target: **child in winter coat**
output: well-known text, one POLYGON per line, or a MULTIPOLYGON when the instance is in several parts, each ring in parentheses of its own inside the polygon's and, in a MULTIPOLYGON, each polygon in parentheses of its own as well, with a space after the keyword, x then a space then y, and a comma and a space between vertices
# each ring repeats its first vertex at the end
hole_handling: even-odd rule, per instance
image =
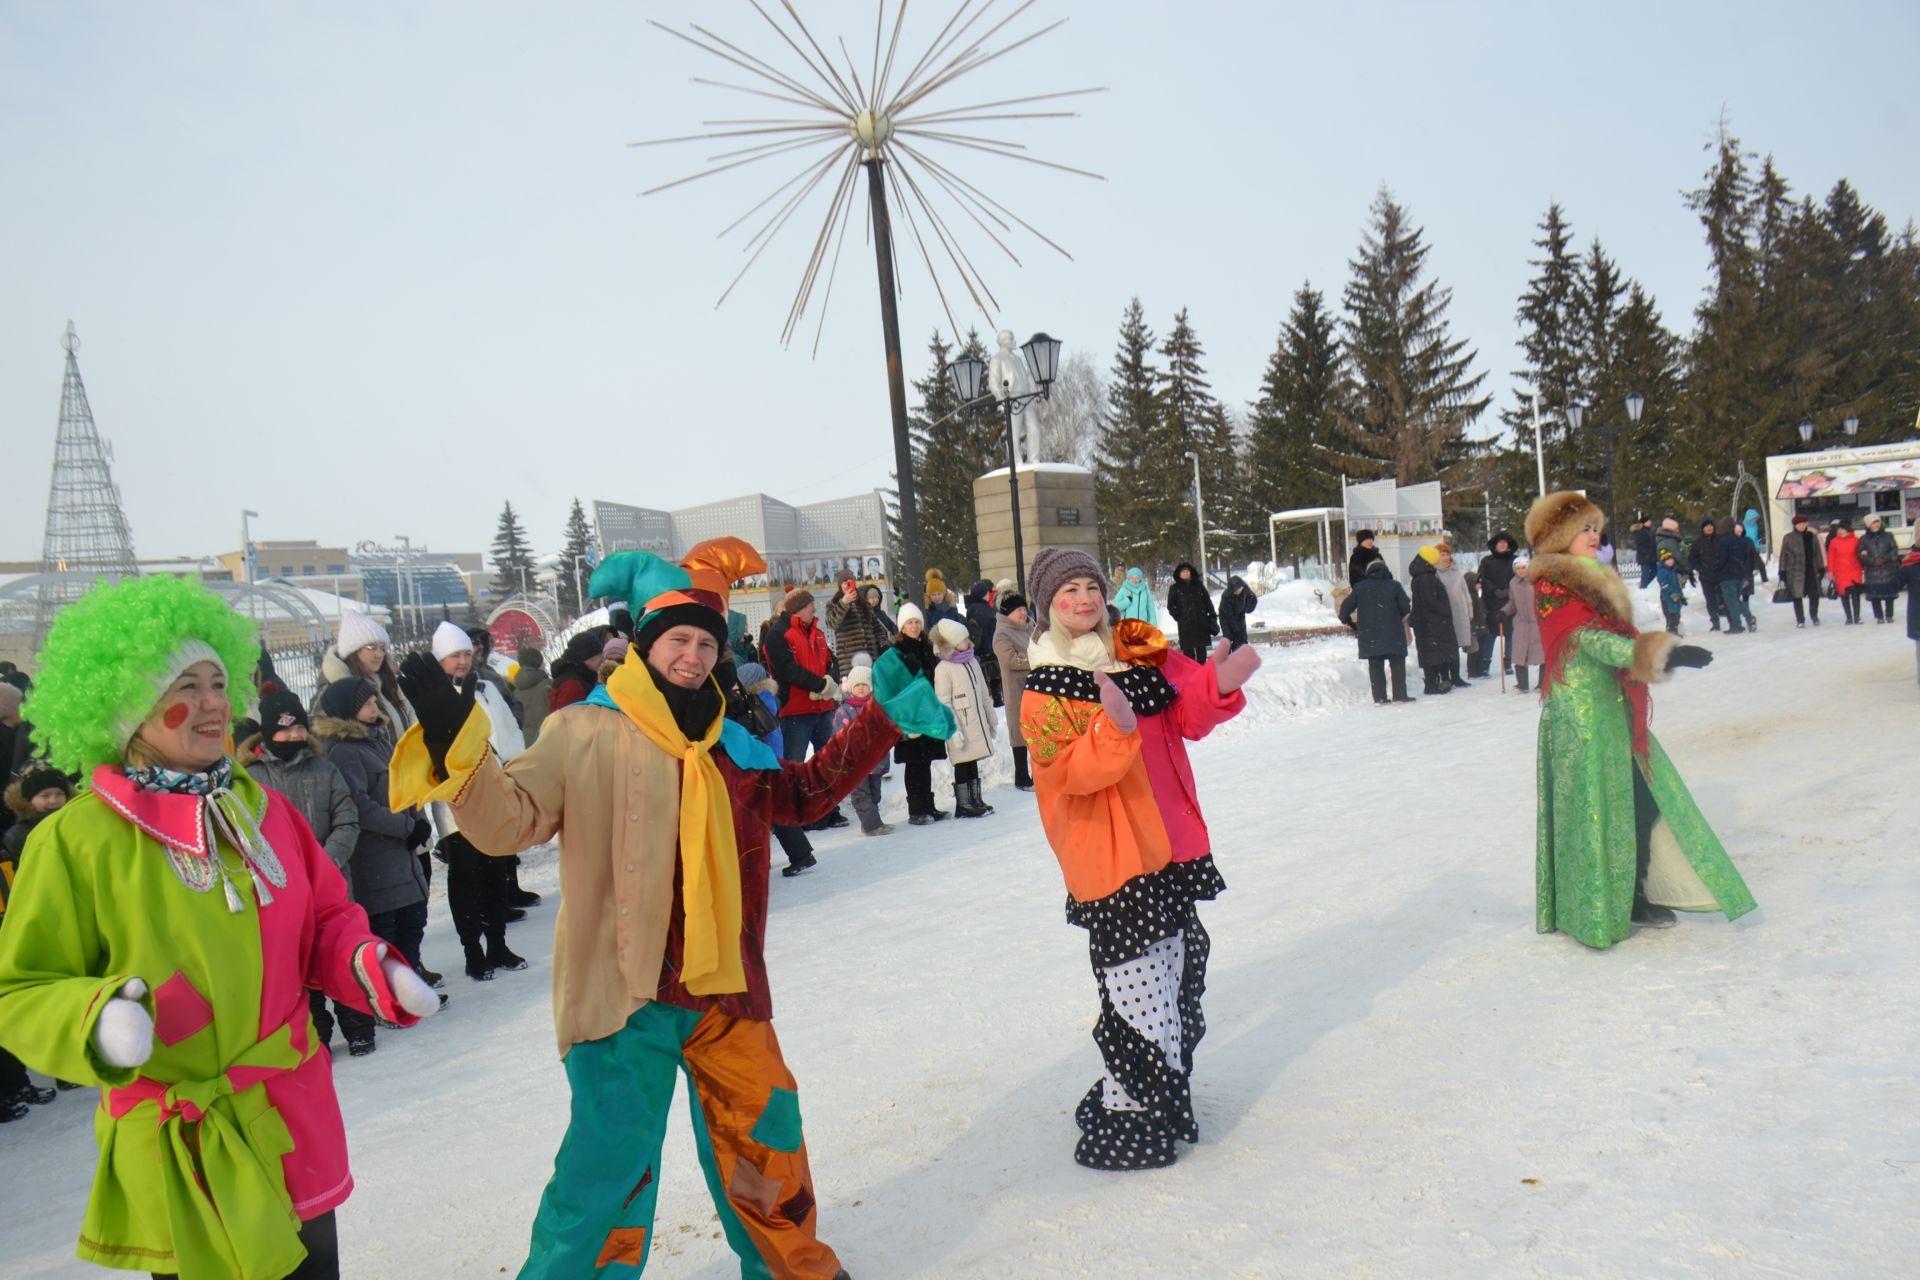
MULTIPOLYGON (((257 753, 249 755, 248 768, 256 780, 286 796, 305 819, 331 862, 346 877, 360 835, 360 809, 341 769, 313 751, 308 718, 297 696, 283 690, 261 698, 257 753)), ((336 1000, 331 1013, 323 993, 309 989, 310 1008, 321 1043, 330 1046, 336 1019, 348 1044, 373 1044, 373 1019, 336 1000)), ((440 974, 421 969, 422 980, 439 987, 440 974)))
POLYGON ((934 653, 940 660, 934 672, 935 691, 941 703, 953 712, 957 728, 947 742, 947 753, 954 766, 955 816, 965 818, 983 817, 994 810, 983 801, 977 761, 991 755, 998 719, 987 683, 978 663, 966 625, 946 618, 932 628, 934 653))
POLYGON ((1544 663, 1544 653, 1528 559, 1515 558, 1513 579, 1509 582, 1509 598, 1501 613, 1506 629, 1507 662, 1515 669, 1518 691, 1529 692, 1531 668, 1544 663))
MULTIPOLYGON (((888 770, 884 757, 849 796, 865 836, 881 836, 889 834, 894 830, 893 826, 882 821, 879 814, 883 778, 888 770)), ((842 686, 844 699, 833 715, 832 728, 836 735, 849 728, 872 698, 872 671, 870 666, 858 665, 849 669, 842 686)))
POLYGON ((1661 550, 1655 571, 1659 588, 1660 598, 1668 632, 1676 636, 1680 634, 1681 613, 1686 601, 1680 582, 1677 560, 1671 550, 1661 550))

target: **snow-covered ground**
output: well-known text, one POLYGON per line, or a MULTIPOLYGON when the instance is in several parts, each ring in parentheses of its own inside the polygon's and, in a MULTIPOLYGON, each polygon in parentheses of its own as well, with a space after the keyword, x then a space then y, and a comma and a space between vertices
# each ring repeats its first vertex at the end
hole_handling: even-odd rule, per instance
MULTIPOLYGON (((1487 684, 1411 706, 1374 708, 1345 639, 1271 650, 1248 713, 1193 753, 1229 894, 1204 912, 1215 950, 1195 1087, 1204 1140, 1163 1172, 1097 1175, 1072 1164, 1072 1106, 1099 1073, 1084 936, 1062 923, 1060 878, 1027 799, 996 781, 994 817, 874 838, 822 836, 818 871, 775 883, 770 949, 779 1032, 801 1089, 824 1232, 858 1280, 910 1277, 1910 1277, 1920 1272, 1920 956, 1914 653, 1903 626, 1793 630, 1786 610, 1764 607, 1758 636, 1706 637, 1720 659, 1657 690, 1654 726, 1746 875, 1762 909, 1737 923, 1695 916, 1602 953, 1533 930, 1534 699, 1487 684)), ((360 1186, 340 1216, 345 1275, 360 1277, 496 1276, 514 1271, 565 1120, 566 1090, 548 1029, 551 896, 513 934, 534 968, 482 985, 451 976, 452 1006, 419 1030, 383 1034, 374 1057, 335 1061, 360 1186)), ((70 1252, 93 1167, 86 1095, 69 1095, 0 1130, 0 1276, 84 1276, 70 1252)), ((685 1120, 676 1119, 665 1158, 654 1275, 709 1280, 735 1274, 706 1198, 685 1120)), ((455 975, 457 950, 437 895, 427 957, 455 975)), ((552 857, 533 856, 524 879, 552 894, 552 857)))

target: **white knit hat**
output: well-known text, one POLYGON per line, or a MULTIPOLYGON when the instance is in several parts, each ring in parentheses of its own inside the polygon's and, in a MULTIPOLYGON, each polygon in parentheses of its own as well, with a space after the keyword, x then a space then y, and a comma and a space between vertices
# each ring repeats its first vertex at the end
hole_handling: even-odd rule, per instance
POLYGON ((166 666, 155 674, 152 699, 144 706, 127 708, 114 722, 115 739, 124 746, 131 740, 172 684, 189 668, 203 661, 211 662, 227 677, 225 664, 211 645, 197 638, 188 638, 171 656, 166 666))
POLYGON ((845 678, 841 683, 843 688, 850 689, 857 685, 864 685, 871 688, 873 683, 873 672, 870 666, 862 664, 856 664, 850 668, 845 678))
POLYGON ((471 638, 464 629, 450 621, 442 620, 431 637, 431 651, 435 660, 442 660, 454 654, 472 651, 475 647, 471 638))
POLYGON ((358 610, 348 609, 342 612, 335 648, 336 655, 343 659, 350 657, 356 651, 370 644, 389 645, 390 639, 387 630, 368 614, 358 610))
POLYGON ((923 611, 916 605, 911 602, 905 602, 900 606, 896 619, 896 625, 903 627, 907 621, 912 620, 920 622, 924 628, 925 619, 923 611))
POLYGON ((957 651, 963 642, 970 640, 970 633, 966 625, 948 617, 935 624, 933 631, 933 642, 937 652, 947 653, 957 651))

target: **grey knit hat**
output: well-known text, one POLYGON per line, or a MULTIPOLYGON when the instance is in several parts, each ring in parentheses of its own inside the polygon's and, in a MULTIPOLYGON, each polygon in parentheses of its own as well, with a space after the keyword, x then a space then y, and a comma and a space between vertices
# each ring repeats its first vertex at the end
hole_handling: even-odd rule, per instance
POLYGON ((1043 628, 1050 617, 1053 598, 1064 585, 1075 578, 1087 577, 1097 581, 1105 597, 1112 598, 1112 586, 1096 561, 1086 553, 1077 549, 1049 547, 1041 550, 1035 557, 1027 575, 1035 628, 1043 628))

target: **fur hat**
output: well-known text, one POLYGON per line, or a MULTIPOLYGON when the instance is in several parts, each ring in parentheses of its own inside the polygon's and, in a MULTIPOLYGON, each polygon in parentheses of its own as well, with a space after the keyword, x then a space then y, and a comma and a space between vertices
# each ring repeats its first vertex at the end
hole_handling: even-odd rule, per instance
POLYGON ((858 685, 864 685, 871 689, 873 682, 873 672, 870 665, 853 665, 842 682, 842 687, 849 690, 858 685))
POLYGON ((811 590, 800 586, 789 593, 781 600, 780 611, 791 616, 816 603, 815 597, 811 590))
POLYGON ((1604 512, 1582 494, 1571 491, 1558 491, 1544 496, 1533 503, 1527 516, 1525 528, 1528 540, 1536 554, 1558 553, 1567 551, 1585 524, 1592 521, 1597 528, 1604 529, 1606 521, 1604 512))
POLYGON ((434 658, 439 661, 461 652, 470 652, 474 650, 474 643, 466 630, 451 622, 443 620, 436 628, 431 639, 431 651, 434 658))
POLYGON ((909 601, 902 604, 899 609, 896 618, 896 625, 903 629, 909 620, 919 622, 924 629, 925 616, 920 607, 909 601))
POLYGON ((937 591, 944 595, 949 594, 942 571, 936 568, 929 568, 925 573, 925 591, 929 598, 937 591))
POLYGON ((1009 615, 1017 609, 1030 607, 1028 600, 1010 587, 999 593, 997 608, 999 613, 1004 616, 1009 615))
POLYGON ((962 643, 970 640, 970 633, 965 625, 952 618, 946 618, 936 623, 932 630, 932 642, 936 653, 942 656, 955 652, 961 647, 962 643))
POLYGON ((1360 529, 1353 535, 1356 545, 1363 543, 1370 540, 1377 540, 1377 533, 1371 529, 1360 529))
POLYGON ((358 650, 370 644, 390 645, 390 638, 386 628, 368 614, 354 609, 347 609, 342 612, 334 648, 336 656, 345 659, 358 650))
POLYGON ((21 797, 29 802, 42 791, 59 789, 71 799, 74 794, 74 788, 69 778, 63 772, 43 764, 28 769, 17 781, 21 797))
POLYGON ((1034 606, 1036 625, 1043 625, 1050 614, 1054 598, 1062 587, 1074 579, 1084 577, 1093 579, 1100 587, 1104 596, 1110 599, 1113 593, 1111 585, 1095 560, 1083 551, 1069 548, 1046 547, 1035 556, 1028 574, 1028 581, 1034 606))

